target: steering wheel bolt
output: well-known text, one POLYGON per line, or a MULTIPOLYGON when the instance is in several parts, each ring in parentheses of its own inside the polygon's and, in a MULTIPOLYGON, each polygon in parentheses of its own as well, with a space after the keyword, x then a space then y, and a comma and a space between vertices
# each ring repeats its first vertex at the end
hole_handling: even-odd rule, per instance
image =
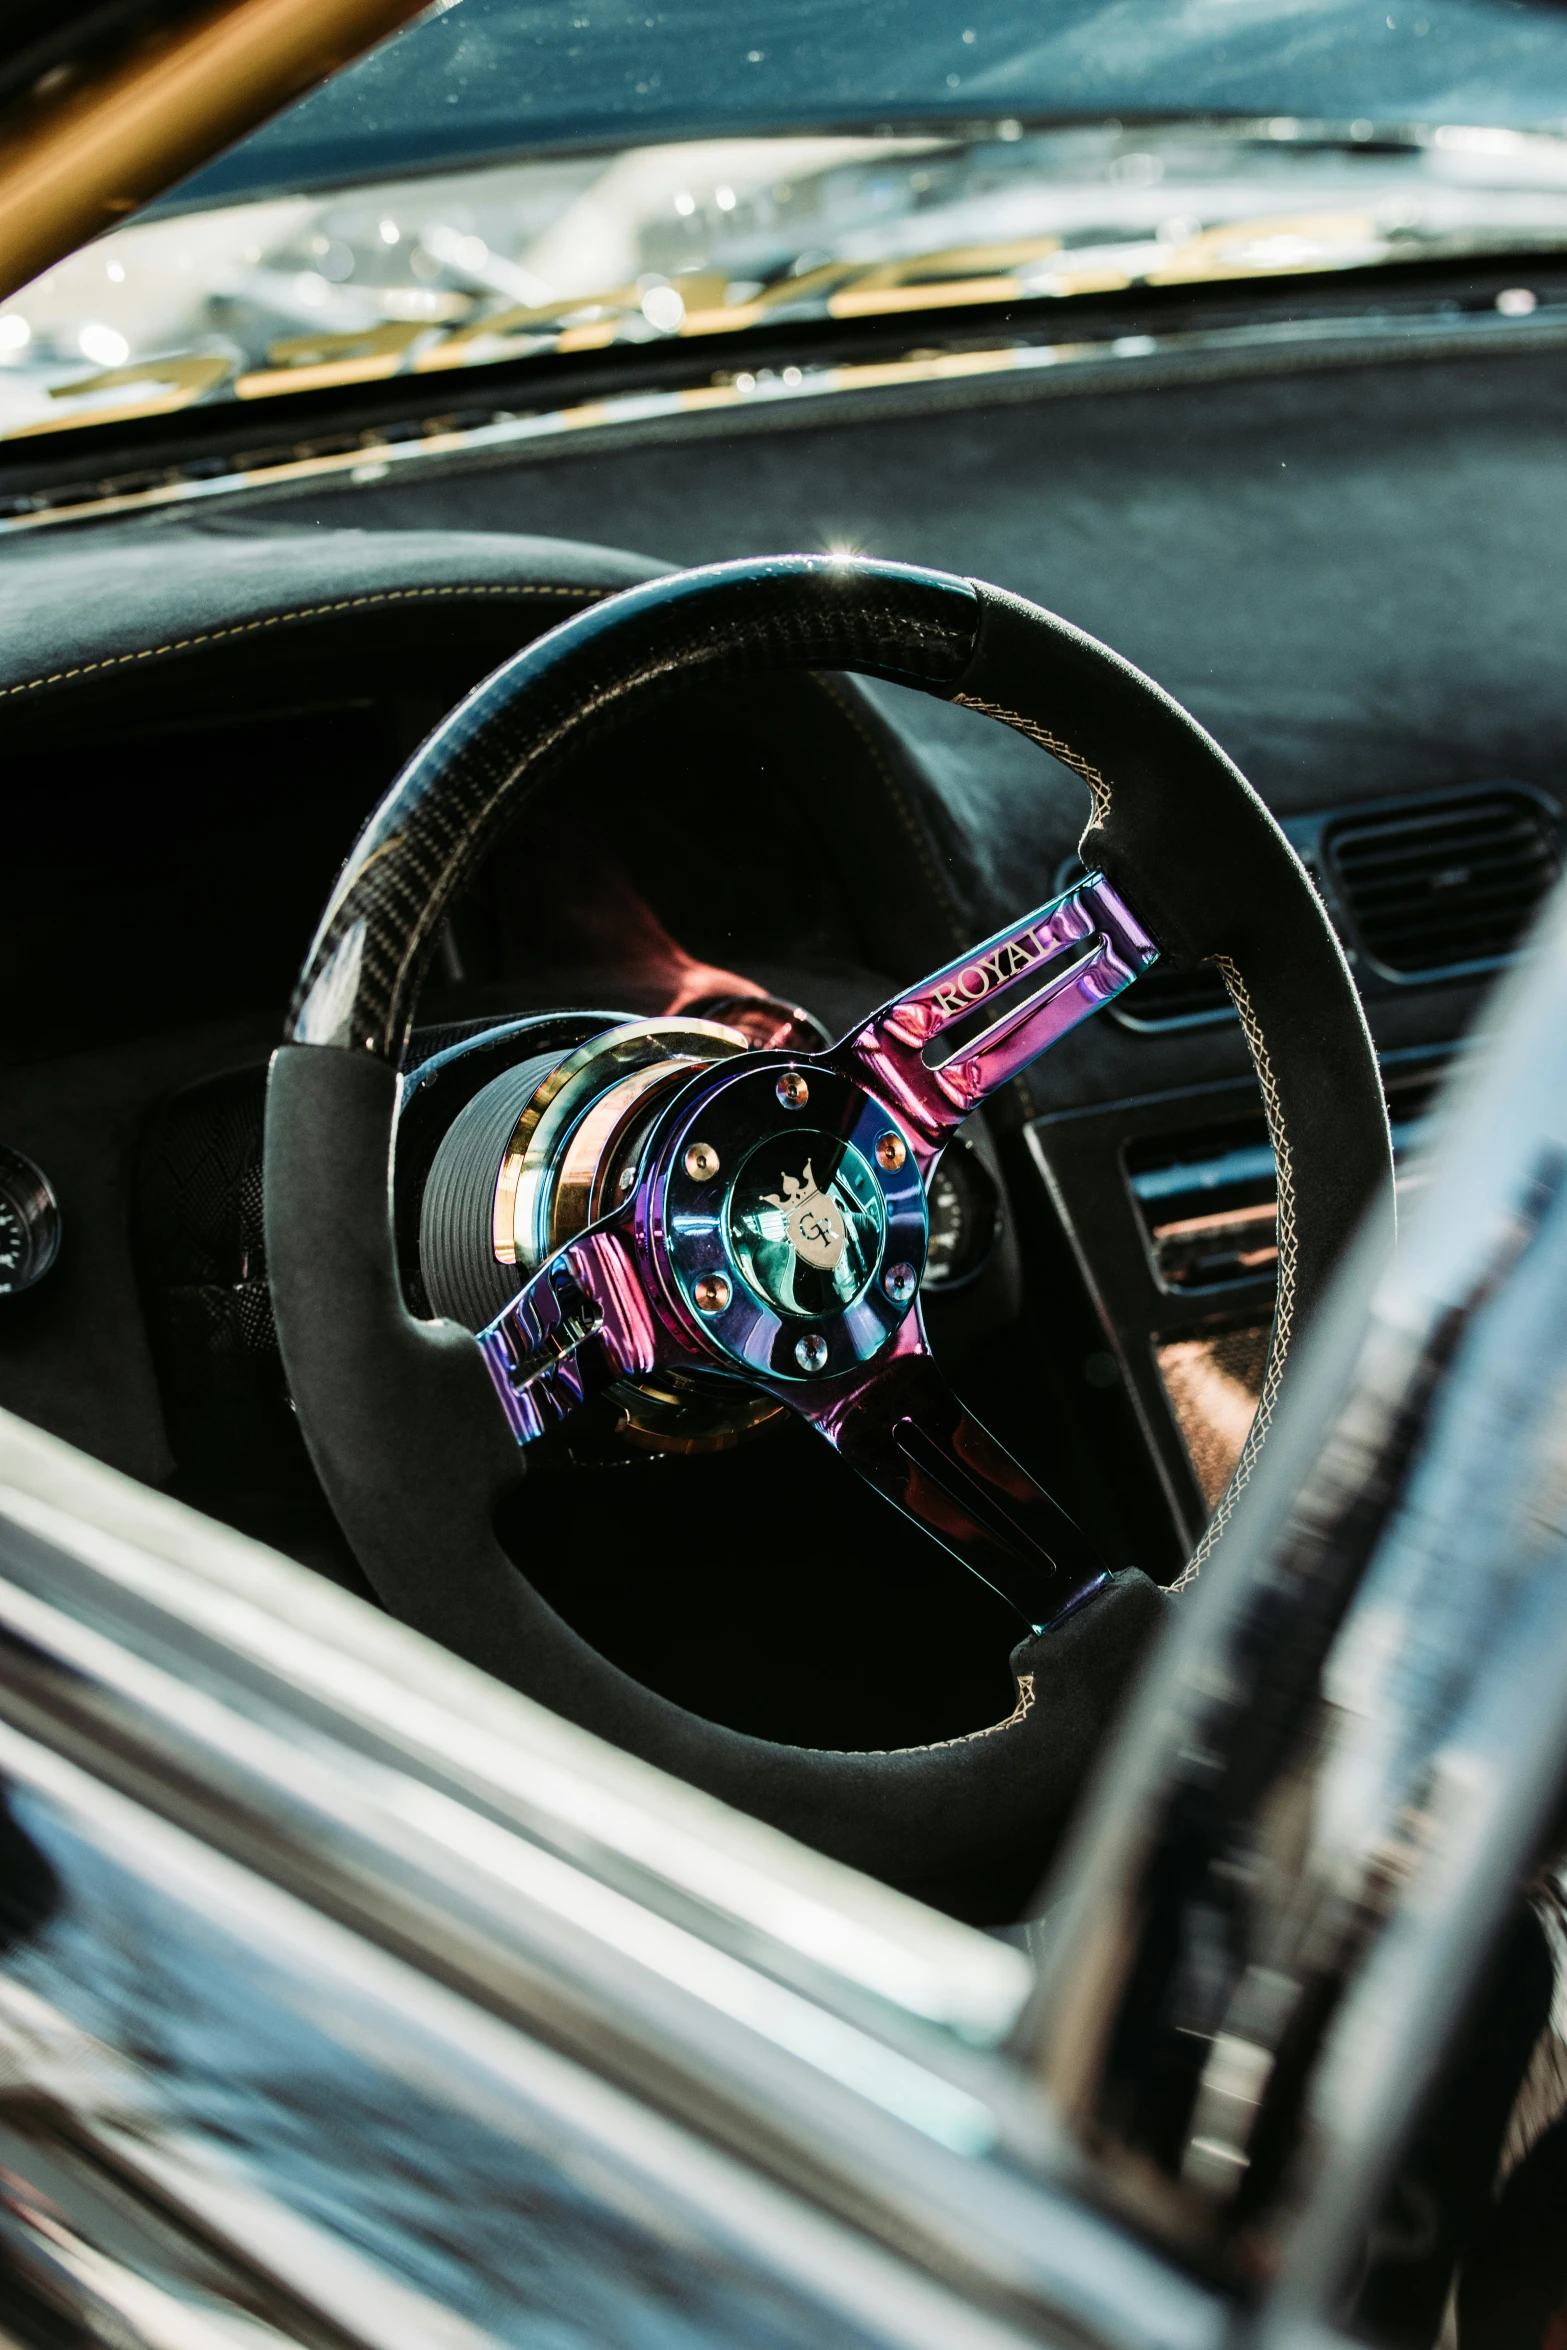
POLYGON ((728 1307, 731 1297, 731 1285, 723 1275, 714 1273, 701 1276, 693 1285, 692 1298, 698 1310, 707 1315, 722 1313, 728 1307))
POLYGON ((907 1147, 902 1137, 890 1129, 878 1138, 875 1148, 875 1155, 879 1165, 886 1171, 895 1172, 902 1168, 907 1158, 907 1147))
POLYGON ((720 1166, 720 1155, 711 1145, 699 1141, 691 1144, 685 1153, 684 1164, 686 1172, 694 1181, 705 1182, 717 1174, 720 1166))
POLYGON ((829 1351, 826 1341, 820 1334, 813 1332, 803 1336, 797 1341, 794 1350, 796 1360, 802 1371, 808 1374, 820 1373, 827 1361, 829 1351))
POLYGON ((776 1088, 777 1096, 781 1104, 787 1108, 798 1109, 805 1107, 809 1100, 809 1085, 804 1075, 797 1070, 788 1070, 778 1079, 776 1088))
POLYGON ((913 1298, 917 1285, 917 1278, 914 1268, 905 1261, 889 1266, 883 1275, 882 1284, 885 1293, 892 1302, 900 1306, 906 1305, 913 1298))

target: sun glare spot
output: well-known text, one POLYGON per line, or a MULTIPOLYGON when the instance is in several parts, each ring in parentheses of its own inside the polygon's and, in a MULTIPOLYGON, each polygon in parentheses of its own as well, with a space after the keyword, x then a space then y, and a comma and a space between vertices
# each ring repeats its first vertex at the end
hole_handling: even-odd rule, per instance
POLYGON ((130 345, 124 336, 105 324, 93 322, 83 326, 78 333, 78 345, 86 357, 105 367, 118 367, 127 359, 130 345))

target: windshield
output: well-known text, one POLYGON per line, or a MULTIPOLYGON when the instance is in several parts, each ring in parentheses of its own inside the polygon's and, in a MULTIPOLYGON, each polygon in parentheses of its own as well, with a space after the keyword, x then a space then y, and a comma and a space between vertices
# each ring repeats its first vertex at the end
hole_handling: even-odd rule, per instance
POLYGON ((1522 0, 831 0, 451 0, 207 170, 185 192, 209 198, 505 156, 524 149, 625 145, 798 129, 837 130, 974 120, 1192 115, 1293 115, 1319 122, 1458 123, 1524 128, 1567 125, 1567 25, 1558 9, 1522 0))
MULTIPOLYGON (((619 0, 446 0, 403 34, 209 167, 157 207, 49 272, 0 312, 0 435, 13 438, 224 400, 255 401, 402 374, 428 375, 789 328, 924 317, 930 334, 966 313, 1025 329, 1073 298, 1429 261, 1567 251, 1567 15, 1517 0, 1172 0, 976 0, 686 1, 656 9, 619 0)), ((741 358, 701 379, 717 397, 756 379, 741 358)), ((780 393, 803 387, 807 367, 772 369, 780 393)))

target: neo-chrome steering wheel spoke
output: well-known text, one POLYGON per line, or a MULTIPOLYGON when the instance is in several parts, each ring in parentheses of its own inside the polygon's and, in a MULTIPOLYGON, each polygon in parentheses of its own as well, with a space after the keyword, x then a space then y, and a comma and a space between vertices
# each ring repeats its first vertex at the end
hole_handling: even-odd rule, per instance
POLYGON ((650 1285, 636 1258, 632 1209, 624 1205, 556 1251, 478 1336, 479 1347, 516 1442, 530 1444, 614 1382, 650 1372, 678 1352, 651 1300, 650 1285))
POLYGON ((991 938, 883 1007, 826 1056, 835 1067, 854 1077, 901 1117, 929 1152, 935 1152, 967 1116, 1065 1034, 1120 993, 1157 959, 1159 950, 1129 906, 1102 874, 1089 873, 1071 889, 991 938))
POLYGON ((1038 1631, 1058 1622, 1105 1583, 1108 1572, 1073 1519, 965 1409, 931 1354, 917 1302, 886 1352, 855 1377, 774 1390, 827 1438, 849 1466, 1007 1601, 1027 1627, 1038 1631))

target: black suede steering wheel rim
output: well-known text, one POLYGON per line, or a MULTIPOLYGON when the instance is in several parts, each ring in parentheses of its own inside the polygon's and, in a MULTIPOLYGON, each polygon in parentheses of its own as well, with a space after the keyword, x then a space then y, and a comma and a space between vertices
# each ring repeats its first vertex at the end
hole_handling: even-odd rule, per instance
POLYGON ((1013 1651, 1019 1703, 1007 1721, 938 1747, 859 1755, 777 1745, 705 1721, 652 1692, 591 1649, 540 1597, 494 1536, 494 1514, 522 1468, 474 1337, 454 1324, 418 1322, 404 1304, 395 1261, 388 1190, 399 1071, 421 978, 446 908, 500 829, 587 744, 662 697, 701 683, 789 668, 857 670, 962 703, 1017 728, 1085 778, 1094 801, 1083 861, 1103 872, 1176 965, 1214 960, 1234 997, 1263 1090, 1279 1177, 1279 1290, 1273 1346, 1254 1430, 1198 1556, 1220 1533, 1265 1439, 1290 1341, 1364 1213, 1392 1215, 1391 1153, 1376 1060, 1353 981, 1319 899, 1273 818, 1221 750, 1172 699, 1115 654, 1055 616, 987 585, 889 563, 791 555, 668 576, 609 598, 539 638, 472 692, 416 754, 356 843, 319 930, 269 1082, 265 1174, 268 1258, 280 1347, 306 1441, 341 1526, 388 1611, 563 1715, 840 1858, 903 1881, 1050 1844, 1076 1799, 1109 1713, 1165 1604, 1145 1577, 1125 1572, 1059 1626, 1013 1651))

